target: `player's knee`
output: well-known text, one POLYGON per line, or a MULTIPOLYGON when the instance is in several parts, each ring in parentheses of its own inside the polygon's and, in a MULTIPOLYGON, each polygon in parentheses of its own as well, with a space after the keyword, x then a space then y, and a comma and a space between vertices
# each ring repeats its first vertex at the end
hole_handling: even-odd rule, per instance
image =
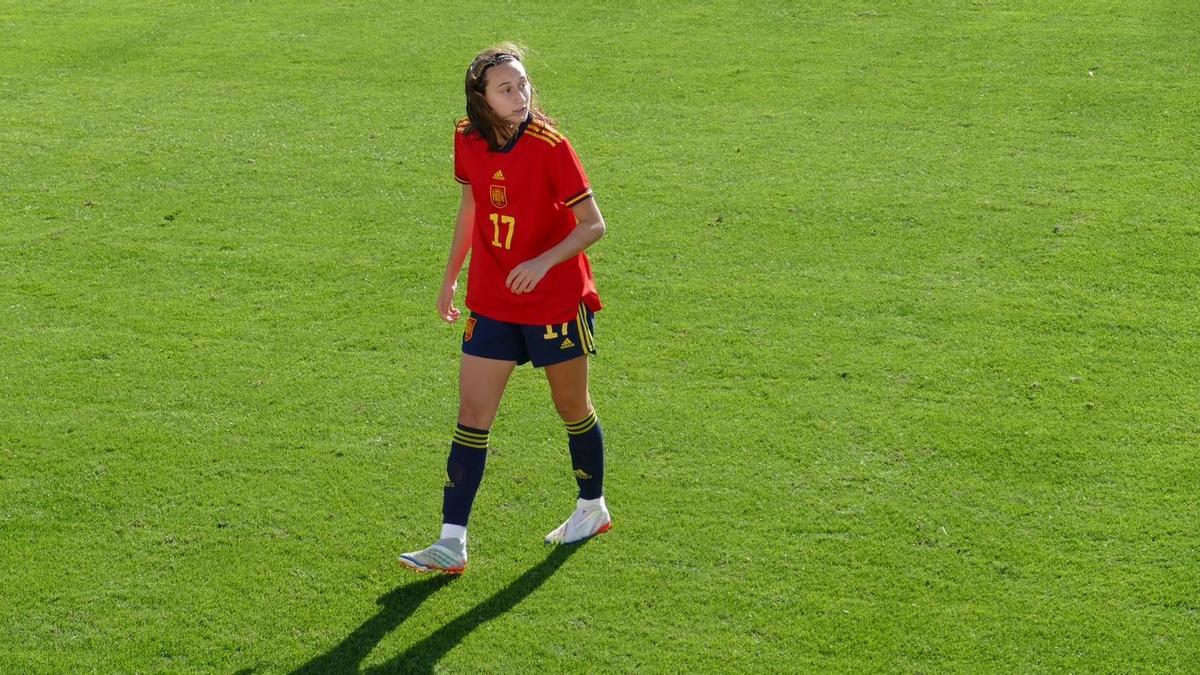
POLYGON ((570 398, 558 397, 555 398, 555 406, 560 417, 564 422, 569 423, 578 421, 584 418, 589 414, 591 407, 587 396, 580 397, 568 397, 570 398))
POLYGON ((458 419, 458 423, 464 426, 474 429, 478 429, 486 431, 490 430, 493 420, 484 416, 476 416, 460 414, 458 419))
POLYGON ((474 405, 465 401, 460 404, 458 419, 458 423, 471 428, 485 430, 489 430, 494 420, 496 412, 488 407, 474 405))

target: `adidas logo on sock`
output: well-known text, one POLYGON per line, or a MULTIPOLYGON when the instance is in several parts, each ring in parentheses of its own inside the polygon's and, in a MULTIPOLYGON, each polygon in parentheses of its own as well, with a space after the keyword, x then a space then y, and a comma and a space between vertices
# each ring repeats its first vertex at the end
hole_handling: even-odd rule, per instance
POLYGON ((592 476, 582 469, 575 469, 574 473, 575 477, 581 480, 587 480, 592 478, 592 476))

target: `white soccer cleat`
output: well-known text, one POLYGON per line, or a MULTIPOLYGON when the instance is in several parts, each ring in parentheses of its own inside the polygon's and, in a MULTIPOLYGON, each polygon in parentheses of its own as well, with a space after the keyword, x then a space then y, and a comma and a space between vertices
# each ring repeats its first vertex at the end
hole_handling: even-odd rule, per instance
POLYGON ((396 560, 402 565, 418 572, 441 572, 447 574, 462 574, 467 562, 467 554, 465 544, 457 539, 448 538, 440 540, 424 550, 403 554, 396 560))
POLYGON ((611 516, 607 509, 591 509, 577 508, 567 520, 545 537, 545 543, 550 544, 566 544, 578 542, 611 530, 612 522, 611 516))

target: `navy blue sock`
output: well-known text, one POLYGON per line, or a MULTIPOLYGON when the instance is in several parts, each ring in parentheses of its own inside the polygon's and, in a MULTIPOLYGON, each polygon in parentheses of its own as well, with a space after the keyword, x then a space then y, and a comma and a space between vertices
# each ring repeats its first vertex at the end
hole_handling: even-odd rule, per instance
POLYGON ((458 423, 447 462, 447 481, 444 488, 443 499, 443 523, 466 526, 475 496, 483 476, 489 439, 489 430, 474 429, 458 423))
POLYGON ((604 453, 602 429, 593 409, 583 420, 566 424, 569 437, 569 448, 575 477, 579 487, 579 499, 595 499, 603 496, 604 453))

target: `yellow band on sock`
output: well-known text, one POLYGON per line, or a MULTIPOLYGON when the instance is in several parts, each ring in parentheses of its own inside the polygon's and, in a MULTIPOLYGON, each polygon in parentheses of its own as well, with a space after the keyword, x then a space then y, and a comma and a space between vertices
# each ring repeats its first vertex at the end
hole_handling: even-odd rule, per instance
POLYGON ((487 450, 489 443, 489 432, 480 433, 469 431, 460 427, 455 430, 453 438, 454 442, 467 447, 487 450))
POLYGON ((579 421, 565 424, 567 430, 570 435, 580 435, 588 432, 599 423, 594 410, 589 412, 588 416, 579 421))

